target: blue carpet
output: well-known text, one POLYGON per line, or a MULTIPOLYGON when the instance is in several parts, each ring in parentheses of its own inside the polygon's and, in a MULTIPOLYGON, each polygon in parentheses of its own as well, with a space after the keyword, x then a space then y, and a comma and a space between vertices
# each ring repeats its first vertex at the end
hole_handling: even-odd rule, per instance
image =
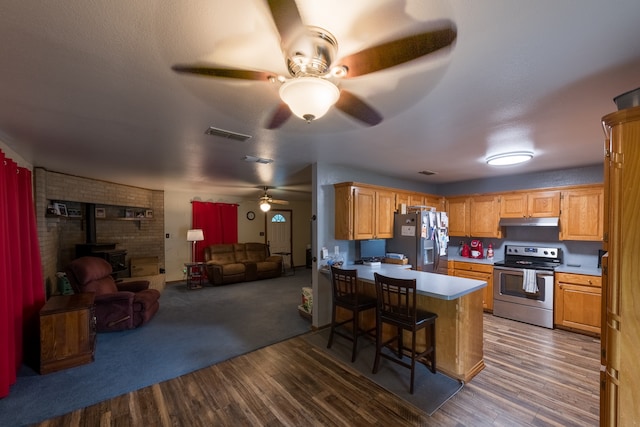
POLYGON ((298 270, 295 275, 272 279, 187 291, 185 284, 168 285, 160 298, 160 310, 150 323, 135 330, 112 333, 100 333, 97 338, 95 362, 42 376, 24 365, 16 382, 11 388, 9 396, 0 400, 0 426, 21 426, 39 422, 166 380, 174 378, 309 331, 311 325, 296 312, 301 300, 301 287, 310 285, 310 270, 298 270))

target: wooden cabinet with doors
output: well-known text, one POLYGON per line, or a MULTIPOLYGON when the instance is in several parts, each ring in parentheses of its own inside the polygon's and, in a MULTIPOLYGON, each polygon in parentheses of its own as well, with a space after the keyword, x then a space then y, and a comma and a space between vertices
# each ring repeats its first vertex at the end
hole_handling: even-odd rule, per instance
POLYGON ((395 193, 384 188, 352 183, 334 184, 335 192, 335 239, 340 240, 384 239, 393 237, 393 228, 395 205, 395 193))
POLYGON ((500 208, 500 218, 535 218, 558 217, 560 214, 560 191, 555 190, 553 191, 543 191, 523 192, 509 193, 501 195, 500 208))
POLYGON ((448 275, 453 276, 485 281, 487 281, 487 286, 483 290, 483 307, 484 311, 493 312, 493 265, 489 264, 485 264, 459 261, 449 261, 448 266, 449 270, 448 275))
POLYGON ((470 204, 467 196, 462 197, 455 197, 447 198, 446 203, 449 222, 449 236, 457 236, 466 237, 470 235, 469 227, 470 213, 470 204))
POLYGON ((640 107, 634 107, 609 114, 603 118, 603 127, 606 133, 604 168, 606 224, 602 248, 607 251, 607 256, 603 258, 603 281, 602 286, 603 304, 601 342, 601 391, 600 425, 610 427, 636 425, 640 417, 639 393, 640 373, 638 366, 640 343, 640 318, 638 306, 640 299, 640 275, 638 271, 638 255, 640 251, 640 222, 638 218, 638 208, 640 201, 640 107))
POLYGON ((562 191, 561 200, 560 229, 560 240, 602 241, 603 237, 604 207, 604 191, 603 186, 598 185, 587 188, 573 189, 562 191))
POLYGON ((429 208, 434 208, 438 211, 444 211, 444 198, 437 196, 424 193, 396 192, 396 210, 400 212, 401 205, 404 204, 408 207, 411 206, 425 206, 429 208))
POLYGON ((92 362, 94 358, 96 338, 96 324, 94 308, 94 292, 60 296, 52 296, 41 309, 39 314, 40 330, 40 373, 45 374, 92 362))
POLYGON ((449 223, 449 236, 482 237, 501 238, 501 231, 499 225, 500 199, 498 195, 476 196, 453 197, 446 200, 449 223))
POLYGON ((601 278, 597 276, 555 272, 554 323, 558 327, 565 328, 600 335, 601 327, 601 278))
POLYGON ((486 237, 497 238, 501 237, 501 231, 499 226, 500 200, 499 196, 491 195, 486 196, 474 196, 470 198, 470 233, 471 237, 486 237))

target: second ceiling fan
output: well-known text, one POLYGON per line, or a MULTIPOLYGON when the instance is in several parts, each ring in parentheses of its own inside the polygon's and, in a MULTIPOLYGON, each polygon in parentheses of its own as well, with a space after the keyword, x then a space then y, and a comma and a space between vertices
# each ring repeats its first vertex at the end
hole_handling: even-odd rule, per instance
POLYGON ((267 192, 269 187, 264 187, 264 193, 259 199, 259 205, 260 209, 264 212, 268 212, 271 208, 271 204, 277 204, 288 205, 289 203, 288 201, 282 200, 273 199, 267 192))
POLYGON ((263 81, 280 85, 279 92, 282 101, 271 117, 266 127, 270 129, 279 128, 289 119, 292 113, 309 123, 324 115, 334 105, 341 111, 367 125, 372 126, 379 124, 383 119, 381 114, 361 98, 338 86, 341 80, 357 77, 396 66, 424 56, 453 44, 457 35, 455 25, 449 20, 437 21, 431 30, 367 48, 345 57, 337 58, 338 44, 336 38, 327 30, 318 27, 304 26, 295 0, 269 0, 268 5, 280 37, 282 49, 290 76, 283 76, 267 71, 221 68, 205 64, 178 64, 171 67, 175 72, 214 77, 263 81))

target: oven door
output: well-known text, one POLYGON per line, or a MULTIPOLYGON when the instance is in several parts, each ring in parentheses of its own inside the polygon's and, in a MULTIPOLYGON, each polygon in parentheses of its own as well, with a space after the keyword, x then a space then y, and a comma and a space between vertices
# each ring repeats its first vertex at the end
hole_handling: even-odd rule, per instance
POLYGON ((538 293, 528 293, 524 291, 524 269, 504 267, 494 267, 494 300, 509 302, 553 310, 553 272, 540 270, 535 271, 538 293))

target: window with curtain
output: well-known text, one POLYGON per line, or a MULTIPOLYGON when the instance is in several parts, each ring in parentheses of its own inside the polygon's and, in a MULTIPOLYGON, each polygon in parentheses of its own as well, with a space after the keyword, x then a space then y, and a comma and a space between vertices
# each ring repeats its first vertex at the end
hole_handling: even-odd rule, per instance
POLYGON ((203 229, 204 240, 196 242, 196 250, 195 261, 198 262, 204 261, 204 248, 209 245, 223 243, 238 243, 238 237, 237 204, 214 203, 208 202, 192 201, 192 229, 203 229))
POLYGON ((44 304, 45 297, 32 188, 32 177, 30 169, 20 167, 0 150, 0 227, 0 398, 8 396, 11 385, 15 383, 20 366, 24 361, 34 365, 39 357, 38 312, 44 304))

